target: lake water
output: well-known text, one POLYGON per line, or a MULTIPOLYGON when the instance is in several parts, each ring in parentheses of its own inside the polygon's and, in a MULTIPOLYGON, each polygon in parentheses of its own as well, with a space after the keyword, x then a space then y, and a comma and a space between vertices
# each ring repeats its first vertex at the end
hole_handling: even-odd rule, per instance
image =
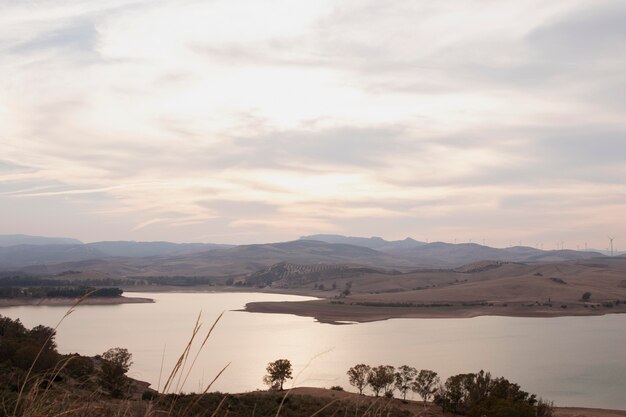
MULTIPOLYGON (((589 317, 538 318, 481 317, 469 319, 401 319, 350 325, 333 325, 318 323, 312 319, 288 315, 250 313, 235 311, 251 301, 303 300, 307 298, 263 293, 128 293, 125 295, 155 298, 155 304, 130 304, 107 306, 81 306, 59 326, 57 340, 60 351, 94 355, 116 346, 128 348, 134 355, 130 376, 151 382, 155 388, 162 384, 188 340, 198 313, 202 310, 201 340, 217 315, 226 312, 199 357, 185 387, 185 391, 200 391, 227 363, 231 364, 212 389, 227 392, 241 392, 264 388, 262 380, 268 362, 282 358, 290 359, 294 367, 295 386, 312 386, 329 387, 336 384, 352 391, 345 375, 348 368, 358 363, 404 365, 435 370, 444 378, 457 373, 486 370, 520 384, 523 389, 553 401, 558 405, 626 409, 626 314, 589 317)), ((28 328, 38 324, 54 326, 66 311, 66 307, 27 306, 0 309, 0 315, 21 319, 28 328)))

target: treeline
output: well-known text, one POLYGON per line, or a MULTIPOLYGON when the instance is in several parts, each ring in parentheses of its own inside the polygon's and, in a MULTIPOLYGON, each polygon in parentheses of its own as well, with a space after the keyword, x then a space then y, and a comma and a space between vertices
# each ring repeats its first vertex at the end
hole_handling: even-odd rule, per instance
POLYGON ((216 278, 214 277, 205 277, 183 276, 150 276, 146 277, 136 277, 149 285, 160 285, 183 286, 213 285, 216 278))
POLYGON ((472 417, 489 416, 530 417, 551 417, 553 412, 553 405, 538 398, 533 394, 523 391, 518 384, 513 383, 502 377, 493 378, 489 372, 481 371, 477 373, 458 374, 450 377, 442 383, 437 373, 431 370, 423 369, 419 371, 415 368, 405 365, 398 368, 388 365, 373 366, 358 364, 347 371, 350 384, 357 388, 361 396, 366 388, 370 388, 376 397, 381 393, 391 399, 397 389, 405 400, 409 390, 416 393, 424 400, 424 405, 431 400, 445 411, 472 417))
POLYGON ((68 271, 53 277, 41 277, 12 275, 10 276, 0 277, 0 288, 13 287, 65 287, 69 286, 100 287, 114 287, 122 286, 129 287, 141 285, 160 285, 183 286, 193 286, 206 285, 211 286, 219 284, 234 285, 234 278, 214 277, 178 276, 153 276, 139 277, 131 276, 124 278, 110 278, 78 279, 74 278, 64 279, 64 277, 78 274, 80 272, 68 271))
MULTIPOLYGON (((181 276, 160 276, 113 278, 79 279, 50 278, 26 276, 10 276, 0 278, 0 289, 10 287, 22 288, 29 287, 109 287, 147 285, 197 286, 198 285, 214 285, 214 282, 220 278, 181 276)), ((67 276, 72 274, 64 273, 59 276, 67 276)))
POLYGON ((52 287, 75 286, 95 286, 99 287, 114 286, 129 286, 138 284, 137 280, 131 279, 110 278, 88 279, 64 279, 48 278, 25 276, 12 276, 0 278, 0 288, 7 287, 52 287))
MULTIPOLYGON (((451 307, 453 304, 445 303, 433 303, 427 304, 423 303, 403 302, 379 302, 361 301, 359 302, 350 302, 349 305, 353 305, 371 307, 389 307, 412 308, 422 308, 445 307, 451 307)), ((343 301, 332 300, 330 304, 348 304, 343 301)))
POLYGON ((90 294, 90 297, 102 298, 111 297, 117 297, 123 295, 123 290, 116 287, 102 288, 98 288, 82 286, 66 286, 64 287, 0 287, 0 298, 79 298, 90 294))

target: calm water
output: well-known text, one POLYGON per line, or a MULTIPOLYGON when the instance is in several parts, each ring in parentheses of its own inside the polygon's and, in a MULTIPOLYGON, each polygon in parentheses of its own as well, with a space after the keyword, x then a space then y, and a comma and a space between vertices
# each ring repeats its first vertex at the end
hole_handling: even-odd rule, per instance
MULTIPOLYGON (((444 377, 461 372, 472 372, 484 369, 518 383, 526 390, 554 401, 559 405, 626 409, 626 315, 540 319, 485 317, 469 319, 397 319, 380 322, 340 326, 316 323, 313 319, 287 315, 257 314, 235 311, 251 301, 298 300, 304 297, 248 293, 158 293, 134 295, 155 298, 155 304, 131 304, 111 306, 81 306, 59 327, 57 341, 61 351, 93 355, 117 346, 128 348, 135 355, 131 376, 151 382, 155 388, 163 381, 188 340, 197 315, 202 310, 205 332, 221 311, 227 311, 201 354, 185 387, 186 391, 201 390, 227 363, 232 364, 214 386, 215 390, 237 392, 263 388, 262 380, 267 362, 282 358, 290 359, 294 367, 295 385, 329 387, 336 384, 350 389, 345 374, 346 370, 357 363, 403 365, 432 369, 444 377), (160 378, 162 359, 164 371, 160 378)), ((28 307, 0 308, 0 314, 21 320, 28 327, 38 324, 55 325, 65 312, 67 307, 28 307)))

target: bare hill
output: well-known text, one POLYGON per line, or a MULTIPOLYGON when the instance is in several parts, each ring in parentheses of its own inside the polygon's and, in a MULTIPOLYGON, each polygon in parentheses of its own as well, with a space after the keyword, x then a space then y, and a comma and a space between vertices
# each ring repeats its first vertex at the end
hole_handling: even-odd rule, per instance
MULTIPOLYGON (((322 281, 326 291, 321 291, 310 284, 305 284, 309 294, 326 298, 325 300, 297 303, 253 303, 247 307, 250 311, 289 313, 313 317, 330 322, 346 320, 368 321, 399 317, 472 317, 478 315, 539 316, 587 315, 626 312, 626 261, 622 258, 611 258, 607 263, 603 257, 591 262, 566 262, 533 264, 490 262, 483 262, 452 270, 425 270, 393 275, 377 272, 336 280, 336 290, 328 291, 330 280, 322 281), (339 293, 350 281, 350 292, 347 296, 339 293)), ((297 291, 294 284, 292 291, 297 291)))

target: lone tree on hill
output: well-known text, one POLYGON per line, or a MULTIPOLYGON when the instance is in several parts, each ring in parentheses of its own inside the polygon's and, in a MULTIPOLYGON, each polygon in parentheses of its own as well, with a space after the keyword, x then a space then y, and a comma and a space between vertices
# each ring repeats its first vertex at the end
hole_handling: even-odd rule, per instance
POLYGON ((101 357, 102 359, 101 368, 99 373, 101 383, 104 388, 108 390, 113 397, 121 397, 125 388, 128 384, 128 381, 125 376, 132 364, 132 355, 127 349, 116 347, 117 348, 112 348, 103 353, 101 357))
POLYGON ((414 392, 418 393, 423 400, 425 406, 427 401, 429 401, 432 396, 435 392, 438 384, 440 380, 437 373, 433 371, 424 369, 419 371, 419 373, 412 384, 411 388, 414 392))
POLYGON ((292 367, 291 362, 287 359, 280 359, 269 363, 266 369, 268 373, 263 379, 264 383, 271 387, 269 389, 277 389, 281 391, 283 390, 283 385, 286 379, 292 379, 292 367))
POLYGON ((367 365, 363 364, 358 364, 347 371, 348 378, 350 384, 358 389, 360 395, 363 395, 363 389, 367 386, 368 382, 368 376, 371 371, 371 367, 367 365))
POLYGON ((415 368, 405 365, 403 365, 398 368, 398 372, 395 373, 395 386, 400 392, 403 396, 403 400, 406 400, 406 394, 411 388, 413 380, 417 374, 417 370, 415 368))

